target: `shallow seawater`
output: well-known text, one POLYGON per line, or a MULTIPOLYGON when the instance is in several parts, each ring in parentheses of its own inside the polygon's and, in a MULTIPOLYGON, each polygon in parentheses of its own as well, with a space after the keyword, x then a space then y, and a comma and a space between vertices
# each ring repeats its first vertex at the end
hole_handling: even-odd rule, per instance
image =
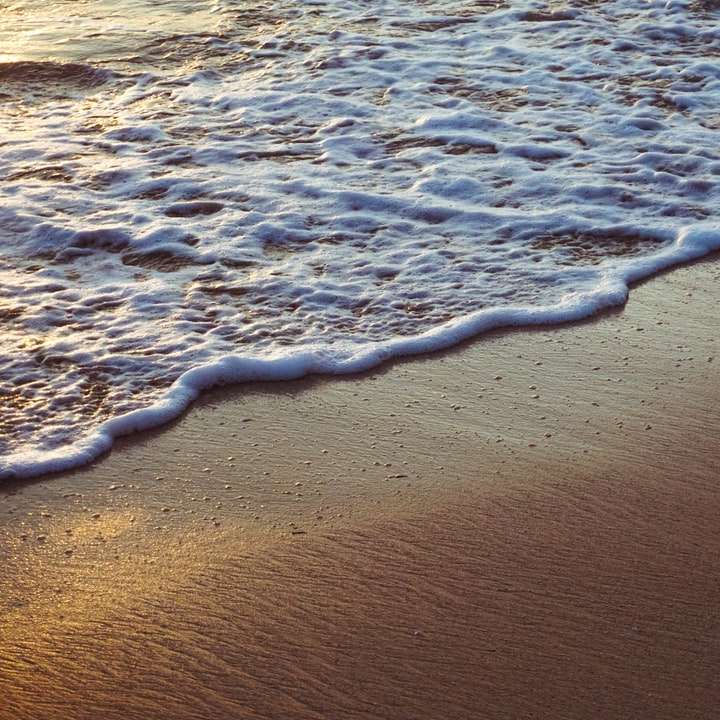
POLYGON ((213 36, 221 30, 222 19, 217 12, 217 5, 211 2, 179 0, 57 0, 21 0, 0 6, 0 62, 35 60, 40 61, 51 59, 62 62, 82 62, 119 64, 124 61, 146 67, 151 64, 151 47, 154 42, 163 42, 173 35, 206 33, 213 36))
POLYGON ((387 357, 445 346, 491 326, 567 320, 624 300, 629 281, 717 247, 720 104, 720 8, 715 2, 626 0, 534 2, 494 0, 207 1, 17 0, 0 8, 0 474, 30 475, 87 461, 108 447, 114 435, 161 422, 177 414, 203 386, 222 381, 297 376, 307 372, 345 372, 370 366, 387 357))

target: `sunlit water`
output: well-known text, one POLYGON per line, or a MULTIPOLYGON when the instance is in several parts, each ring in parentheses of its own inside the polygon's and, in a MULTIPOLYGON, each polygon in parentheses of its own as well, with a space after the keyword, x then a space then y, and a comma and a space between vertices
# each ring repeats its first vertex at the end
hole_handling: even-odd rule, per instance
POLYGON ((720 11, 714 2, 618 0, 541 3, 474 0, 128 2, 22 0, 0 7, 0 391, 0 475, 29 475, 86 461, 108 447, 113 435, 164 421, 178 413, 200 388, 217 381, 347 371, 370 366, 386 357, 444 346, 491 326, 570 319, 624 299, 628 280, 706 252, 720 243, 716 225, 720 70, 720 11))

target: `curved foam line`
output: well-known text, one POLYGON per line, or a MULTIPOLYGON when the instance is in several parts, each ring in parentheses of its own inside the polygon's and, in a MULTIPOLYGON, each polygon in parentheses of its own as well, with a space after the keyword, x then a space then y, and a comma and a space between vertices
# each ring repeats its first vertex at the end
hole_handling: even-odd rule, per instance
POLYGON ((368 370, 391 358, 421 354, 448 348, 470 338, 497 328, 557 324, 580 320, 607 308, 625 304, 631 284, 668 268, 692 261, 720 248, 720 226, 695 226, 681 231, 673 244, 658 253, 609 267, 599 285, 591 292, 567 295, 561 302, 545 307, 525 307, 509 306, 483 310, 449 322, 419 335, 363 344, 359 349, 349 342, 338 352, 339 345, 307 347, 288 355, 270 358, 233 355, 187 371, 175 381, 163 398, 150 407, 136 410, 106 421, 90 436, 68 447, 43 453, 28 452, 8 455, 0 466, 0 479, 27 479, 50 473, 65 471, 87 464, 109 450, 117 437, 158 427, 176 418, 205 390, 216 385, 254 381, 292 380, 312 374, 348 374, 368 370))

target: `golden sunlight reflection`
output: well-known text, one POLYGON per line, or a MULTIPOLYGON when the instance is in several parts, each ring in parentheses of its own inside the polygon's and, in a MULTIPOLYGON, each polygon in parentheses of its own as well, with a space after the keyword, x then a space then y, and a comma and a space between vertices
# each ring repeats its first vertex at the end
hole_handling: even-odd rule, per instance
MULTIPOLYGON (((49 627, 76 626, 96 621, 124 606, 139 596, 157 599, 206 571, 209 549, 216 552, 229 542, 226 530, 198 533, 183 524, 156 525, 158 518, 146 508, 86 510, 71 509, 50 513, 31 513, 23 524, 26 528, 6 558, 7 571, 19 578, 11 593, 2 598, 7 630, 6 641, 15 638, 26 640, 49 633, 49 627)), ((234 534, 232 553, 242 555, 262 552, 268 537, 240 537, 234 534)))
POLYGON ((211 2, 184 3, 180 1, 156 3, 146 0, 57 0, 53 2, 42 2, 38 0, 19 0, 8 5, 0 3, 0 63, 52 60, 64 62, 109 62, 126 56, 131 57, 145 46, 150 39, 181 33, 214 32, 219 29, 220 19, 214 14, 211 2))

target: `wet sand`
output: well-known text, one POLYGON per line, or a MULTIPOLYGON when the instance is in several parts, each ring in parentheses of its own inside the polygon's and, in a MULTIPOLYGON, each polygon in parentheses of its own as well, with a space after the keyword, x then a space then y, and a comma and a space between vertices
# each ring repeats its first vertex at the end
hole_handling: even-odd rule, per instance
POLYGON ((580 325, 493 334, 444 355, 401 362, 362 377, 221 389, 208 396, 169 430, 121 442, 110 456, 82 471, 3 488, 0 498, 0 718, 408 718, 713 718, 720 701, 720 609, 720 544, 718 328, 714 315, 720 299, 720 268, 715 260, 666 274, 635 289, 627 308, 580 325))

